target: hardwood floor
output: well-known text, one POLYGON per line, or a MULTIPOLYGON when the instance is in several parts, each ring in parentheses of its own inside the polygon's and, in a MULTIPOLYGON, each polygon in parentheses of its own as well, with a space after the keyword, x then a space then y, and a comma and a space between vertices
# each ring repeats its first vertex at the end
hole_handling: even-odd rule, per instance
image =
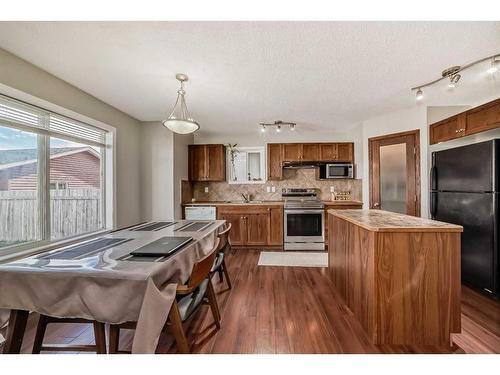
MULTIPOLYGON (((222 315, 222 328, 217 332, 208 308, 204 307, 201 312, 192 322, 188 330, 188 339, 194 353, 500 353, 500 302, 491 300, 463 286, 462 311, 462 333, 453 336, 453 346, 438 347, 430 346, 372 345, 356 319, 343 303, 327 277, 326 268, 276 267, 257 267, 259 250, 242 250, 228 255, 227 262, 234 289, 228 290, 225 283, 220 284, 216 276, 214 282, 222 315)), ((47 331, 45 342, 63 344, 89 344, 93 342, 93 330, 91 325, 50 325, 47 331)), ((38 317, 33 313, 29 319, 28 327, 21 352, 31 353, 35 328, 38 317)), ((170 335, 165 335, 159 340, 158 353, 176 353, 176 348, 170 335)), ((120 342, 122 349, 130 349, 133 331, 123 331, 120 342)))

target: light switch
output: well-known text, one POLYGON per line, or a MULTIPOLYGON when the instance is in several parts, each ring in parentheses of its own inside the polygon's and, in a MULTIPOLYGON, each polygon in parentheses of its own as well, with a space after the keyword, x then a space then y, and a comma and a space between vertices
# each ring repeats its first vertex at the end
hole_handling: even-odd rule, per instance
POLYGON ((209 189, 207 185, 204 189, 204 192, 207 193, 209 192, 209 189))
POLYGON ((330 187, 330 192, 333 193, 335 192, 335 187, 333 186, 330 187))
POLYGON ((266 188, 267 193, 270 193, 271 192, 271 188, 272 187, 268 186, 266 188))

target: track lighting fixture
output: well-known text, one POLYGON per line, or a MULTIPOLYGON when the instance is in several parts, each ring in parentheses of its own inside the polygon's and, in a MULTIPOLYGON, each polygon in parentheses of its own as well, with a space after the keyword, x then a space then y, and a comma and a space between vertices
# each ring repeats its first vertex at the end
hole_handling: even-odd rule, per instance
POLYGON ((416 93, 416 99, 417 101, 421 101, 422 100, 424 96, 423 95, 423 91, 419 88, 417 92, 416 93))
POLYGON ((429 86, 433 85, 438 82, 444 79, 448 79, 449 81, 448 85, 447 85, 449 89, 454 89, 462 77, 461 72, 477 64, 479 64, 489 60, 491 61, 490 67, 487 70, 488 73, 493 74, 500 70, 500 60, 498 60, 500 54, 493 55, 483 58, 462 66, 457 65, 446 69, 441 73, 441 77, 427 83, 416 86, 411 88, 412 91, 416 90, 416 100, 419 101, 423 99, 423 93, 422 89, 429 86))
POLYGON ((296 125, 295 123, 290 122, 286 122, 279 120, 276 121, 268 123, 262 122, 260 124, 260 130, 263 134, 264 133, 268 127, 275 127, 275 129, 276 133, 280 133, 283 127, 287 127, 288 126, 291 131, 295 131, 296 125))
POLYGON ((500 70, 500 60, 498 60, 494 57, 493 59, 492 57, 491 65, 487 70, 488 73, 493 75, 494 74, 498 71, 500 70))

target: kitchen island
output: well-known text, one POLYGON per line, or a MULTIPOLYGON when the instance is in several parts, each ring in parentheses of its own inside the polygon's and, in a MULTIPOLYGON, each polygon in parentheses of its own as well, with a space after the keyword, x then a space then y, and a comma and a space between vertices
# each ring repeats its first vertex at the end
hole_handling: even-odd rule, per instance
POLYGON ((346 304, 362 325, 373 344, 417 344, 450 345, 450 333, 459 333, 461 329, 460 301, 461 297, 460 256, 460 238, 463 227, 456 225, 378 210, 329 210, 329 271, 333 284, 346 304))

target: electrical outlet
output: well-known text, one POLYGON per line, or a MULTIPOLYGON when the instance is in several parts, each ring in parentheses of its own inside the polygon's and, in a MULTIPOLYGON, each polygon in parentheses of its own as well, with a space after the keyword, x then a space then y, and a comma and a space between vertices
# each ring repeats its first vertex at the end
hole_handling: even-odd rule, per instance
POLYGON ((273 186, 272 185, 271 190, 274 194, 276 191, 276 190, 275 186, 273 186))
POLYGON ((333 186, 330 187, 330 192, 333 193, 335 192, 335 187, 333 186))
POLYGON ((207 185, 204 189, 204 192, 207 193, 209 192, 209 189, 207 185))

